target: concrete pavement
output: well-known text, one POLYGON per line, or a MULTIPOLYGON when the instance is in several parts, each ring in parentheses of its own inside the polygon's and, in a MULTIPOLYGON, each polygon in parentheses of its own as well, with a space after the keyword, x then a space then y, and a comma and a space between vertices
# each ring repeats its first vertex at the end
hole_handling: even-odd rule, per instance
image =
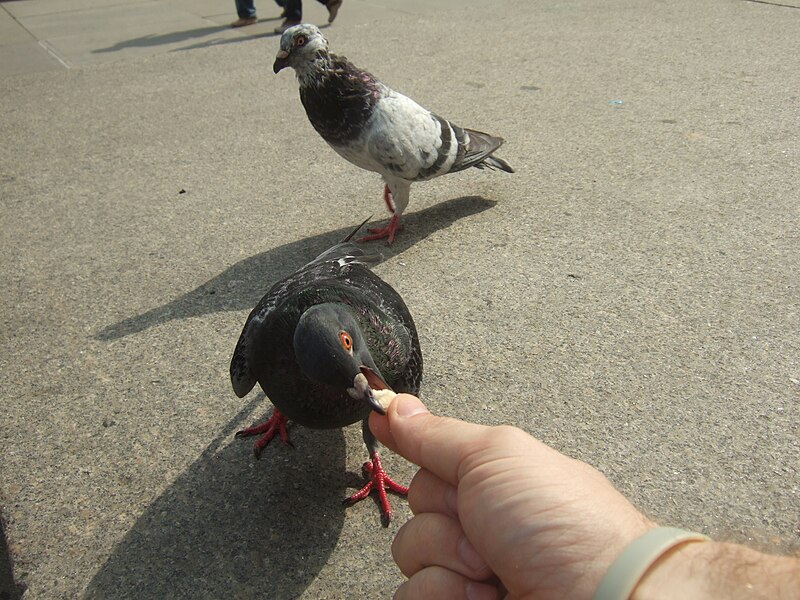
MULTIPOLYGON (((17 0, 0 3, 0 56, 0 75, 28 73, 86 66, 92 64, 139 58, 155 54, 206 47, 260 37, 272 37, 274 28, 281 22, 279 8, 271 1, 258 2, 259 23, 242 29, 231 29, 228 24, 236 19, 233 1, 205 0, 17 0)), ((437 13, 441 6, 420 0, 407 0, 402 3, 374 0, 367 2, 352 0, 342 21, 352 26, 403 14, 407 15, 437 13)), ((309 2, 305 8, 304 19, 322 24, 328 19, 326 9, 316 2, 309 2)), ((466 7, 479 4, 476 0, 467 0, 461 5, 466 7)))
MULTIPOLYGON (((325 31, 333 48, 454 122, 506 137, 501 154, 518 173, 462 173, 413 187, 406 228, 375 270, 401 292, 418 322, 426 364, 423 396, 434 411, 483 423, 515 423, 555 447, 596 466, 653 519, 777 551, 800 551, 800 189, 798 4, 731 0, 660 2, 520 2, 347 0, 335 24, 325 31)), ((24 598, 307 598, 388 597, 401 580, 388 550, 394 532, 410 514, 404 501, 392 498, 397 516, 389 530, 381 528, 374 502, 343 509, 338 501, 357 483, 365 453, 357 427, 326 433, 293 428, 294 449, 270 446, 259 463, 233 432, 268 413, 269 403, 258 393, 239 401, 229 388, 228 361, 246 315, 273 281, 323 250, 370 213, 383 222, 380 179, 343 162, 317 137, 305 118, 291 73, 272 74, 277 7, 261 0, 259 25, 232 31, 233 3, 201 1, 20 0, 0 3, 0 139, 2 296, 0 498, 17 579, 29 586, 24 598)), ((410 481, 413 467, 387 452, 388 469, 400 481, 410 481)), ((323 24, 325 8, 306 1, 306 20, 323 24)))

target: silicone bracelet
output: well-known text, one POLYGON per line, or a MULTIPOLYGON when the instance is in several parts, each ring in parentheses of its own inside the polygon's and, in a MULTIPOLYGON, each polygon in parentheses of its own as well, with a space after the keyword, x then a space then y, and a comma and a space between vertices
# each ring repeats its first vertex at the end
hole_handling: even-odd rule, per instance
POLYGON ((593 600, 628 600, 634 589, 651 566, 669 550, 682 543, 693 541, 711 541, 708 537, 702 534, 681 529, 668 527, 660 527, 649 531, 629 544, 610 567, 593 596, 593 600))

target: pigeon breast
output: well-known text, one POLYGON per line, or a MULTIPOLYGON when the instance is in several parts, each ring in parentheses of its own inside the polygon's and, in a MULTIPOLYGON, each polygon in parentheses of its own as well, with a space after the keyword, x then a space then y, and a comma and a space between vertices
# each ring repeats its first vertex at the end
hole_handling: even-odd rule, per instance
POLYGON ((300 87, 300 97, 310 122, 314 128, 326 142, 335 147, 349 144, 361 136, 380 95, 379 82, 370 74, 357 68, 345 59, 332 56, 330 66, 320 81, 300 87))

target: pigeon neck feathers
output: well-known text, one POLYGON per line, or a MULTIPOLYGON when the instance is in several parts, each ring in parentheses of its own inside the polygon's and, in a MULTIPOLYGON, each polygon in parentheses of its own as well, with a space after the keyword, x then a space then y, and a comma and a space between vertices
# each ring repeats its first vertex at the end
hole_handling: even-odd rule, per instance
POLYGON ((309 61, 303 69, 296 69, 300 87, 300 97, 312 126, 331 145, 342 146, 359 138, 380 97, 382 84, 370 73, 358 68, 343 57, 321 52, 317 56, 323 55, 319 60, 309 61))
POLYGON ((331 56, 326 50, 320 49, 315 53, 311 59, 304 62, 300 62, 294 65, 295 73, 301 88, 311 86, 319 85, 325 77, 331 66, 331 56))

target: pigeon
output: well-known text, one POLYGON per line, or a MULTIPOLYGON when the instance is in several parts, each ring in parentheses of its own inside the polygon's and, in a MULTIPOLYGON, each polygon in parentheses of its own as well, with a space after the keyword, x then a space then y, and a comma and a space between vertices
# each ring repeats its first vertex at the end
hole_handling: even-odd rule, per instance
POLYGON ((460 127, 424 108, 411 99, 389 88, 370 73, 355 66, 345 58, 329 53, 327 40, 315 25, 301 24, 287 29, 282 36, 273 69, 276 74, 286 67, 293 67, 298 78, 301 100, 312 126, 338 154, 361 168, 381 174, 384 181, 384 201, 392 216, 386 228, 370 229, 372 235, 363 237, 360 241, 388 238, 388 244, 393 243, 397 231, 401 229, 400 218, 408 203, 411 183, 430 179, 472 167, 514 172, 510 164, 492 154, 503 144, 504 139, 481 132, 460 127))
POLYGON ((382 465, 377 441, 368 427, 367 419, 372 410, 386 414, 378 396, 384 391, 418 393, 422 377, 423 364, 417 331, 409 310, 398 293, 370 270, 369 265, 380 261, 380 255, 368 253, 350 241, 367 220, 343 240, 289 276, 274 284, 247 318, 231 360, 230 375, 234 391, 240 398, 251 392, 257 381, 275 408, 267 422, 237 432, 237 436, 262 435, 254 444, 254 454, 258 459, 264 447, 277 435, 290 446, 286 420, 312 428, 340 428, 362 420, 362 435, 370 455, 363 469, 370 476, 365 486, 345 500, 349 505, 365 498, 374 490, 378 493, 384 526, 388 526, 392 513, 386 490, 406 496, 408 488, 395 482, 386 473, 382 465))

